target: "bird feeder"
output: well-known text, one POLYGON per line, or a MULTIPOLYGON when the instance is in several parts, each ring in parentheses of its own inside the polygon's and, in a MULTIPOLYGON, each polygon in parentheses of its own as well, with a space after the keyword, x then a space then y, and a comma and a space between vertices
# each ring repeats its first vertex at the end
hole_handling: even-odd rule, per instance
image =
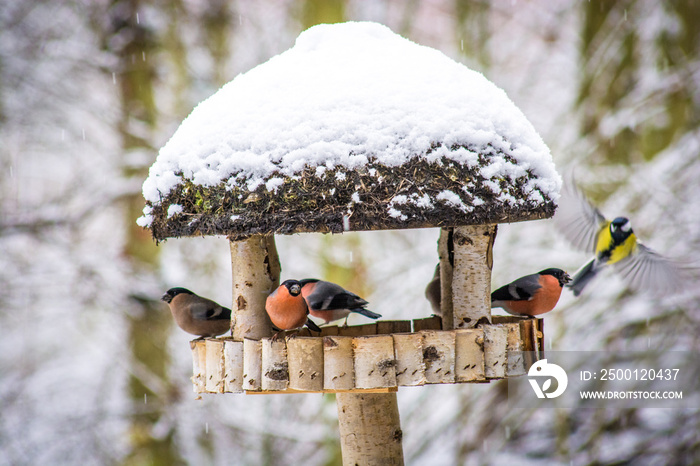
POLYGON ((314 26, 300 35, 294 47, 234 79, 193 111, 158 155, 143 188, 147 204, 139 224, 150 228, 156 240, 183 236, 226 235, 230 241, 233 270, 232 337, 192 341, 195 393, 336 393, 344 464, 403 464, 397 393, 398 387, 432 384, 481 383, 526 374, 525 351, 541 352, 543 344, 542 320, 490 316, 492 253, 497 224, 552 217, 561 182, 547 148, 530 123, 501 90, 482 76, 435 50, 415 44, 372 22, 314 26), (281 269, 273 236, 306 232, 330 233, 336 232, 439 227, 440 315, 411 321, 383 321, 351 327, 324 326, 320 335, 271 340, 272 328, 264 308, 266 296, 279 285, 281 269))

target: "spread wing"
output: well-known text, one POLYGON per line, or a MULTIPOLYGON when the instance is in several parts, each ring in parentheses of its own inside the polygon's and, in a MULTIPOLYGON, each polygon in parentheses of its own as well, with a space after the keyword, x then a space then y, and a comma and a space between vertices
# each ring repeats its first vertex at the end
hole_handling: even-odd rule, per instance
POLYGON ((595 252, 597 234, 607 221, 600 211, 589 202, 577 187, 573 179, 565 180, 559 202, 559 206, 554 217, 556 226, 575 247, 591 253, 595 252))
POLYGON ((679 292, 689 284, 686 270, 677 262, 655 252, 638 241, 635 253, 614 264, 616 270, 631 287, 637 290, 646 291, 654 295, 661 296, 679 292))

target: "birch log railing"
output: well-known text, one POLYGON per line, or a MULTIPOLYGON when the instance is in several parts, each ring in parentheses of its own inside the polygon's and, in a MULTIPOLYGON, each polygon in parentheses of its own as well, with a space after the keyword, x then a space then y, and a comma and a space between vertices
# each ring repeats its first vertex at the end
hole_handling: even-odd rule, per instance
POLYGON ((340 393, 344 392, 373 393, 395 392, 400 386, 415 386, 446 383, 485 383, 494 380, 524 375, 534 360, 542 358, 543 345, 543 320, 493 315, 493 323, 470 329, 441 330, 439 317, 409 321, 386 321, 368 325, 341 327, 324 327, 321 336, 301 336, 272 339, 234 341, 228 337, 192 341, 194 392, 199 393, 340 393), (397 333, 390 331, 397 328, 413 329, 413 332, 397 333))

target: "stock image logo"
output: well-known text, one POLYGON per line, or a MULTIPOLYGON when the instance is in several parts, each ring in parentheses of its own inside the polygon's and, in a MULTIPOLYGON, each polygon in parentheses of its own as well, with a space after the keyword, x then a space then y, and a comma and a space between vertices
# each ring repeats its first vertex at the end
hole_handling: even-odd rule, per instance
POLYGON ((563 368, 556 364, 547 362, 547 358, 538 361, 530 367, 528 374, 529 382, 538 398, 556 398, 563 394, 567 387, 568 383, 568 377, 563 368), (544 379, 541 387, 538 382, 538 378, 544 379), (552 385, 553 380, 557 382, 553 388, 552 385))

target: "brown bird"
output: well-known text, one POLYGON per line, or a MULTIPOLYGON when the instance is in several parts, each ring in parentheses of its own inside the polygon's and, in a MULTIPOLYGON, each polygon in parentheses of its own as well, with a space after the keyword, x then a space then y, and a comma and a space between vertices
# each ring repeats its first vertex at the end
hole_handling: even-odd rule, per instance
POLYGON ((434 315, 440 316, 442 315, 440 306, 441 300, 441 291, 440 268, 439 262, 435 269, 433 277, 426 287, 425 292, 425 298, 429 301, 434 315))
POLYGON ((502 307, 506 312, 515 315, 522 315, 533 316, 543 314, 553 310, 559 299, 564 285, 571 281, 571 277, 561 269, 549 268, 536 273, 522 277, 494 291, 491 296, 491 307, 502 307))
POLYGON ((312 321, 308 318, 309 310, 306 302, 302 294, 302 284, 297 280, 286 280, 272 293, 266 298, 266 310, 274 327, 280 331, 287 330, 298 329, 306 326, 313 331, 320 332, 320 328, 312 321))
POLYGON ((169 290, 160 298, 168 304, 175 321, 181 329, 193 335, 197 335, 201 338, 208 337, 214 337, 226 333, 231 327, 231 310, 211 300, 199 296, 186 288, 176 287, 169 290))

